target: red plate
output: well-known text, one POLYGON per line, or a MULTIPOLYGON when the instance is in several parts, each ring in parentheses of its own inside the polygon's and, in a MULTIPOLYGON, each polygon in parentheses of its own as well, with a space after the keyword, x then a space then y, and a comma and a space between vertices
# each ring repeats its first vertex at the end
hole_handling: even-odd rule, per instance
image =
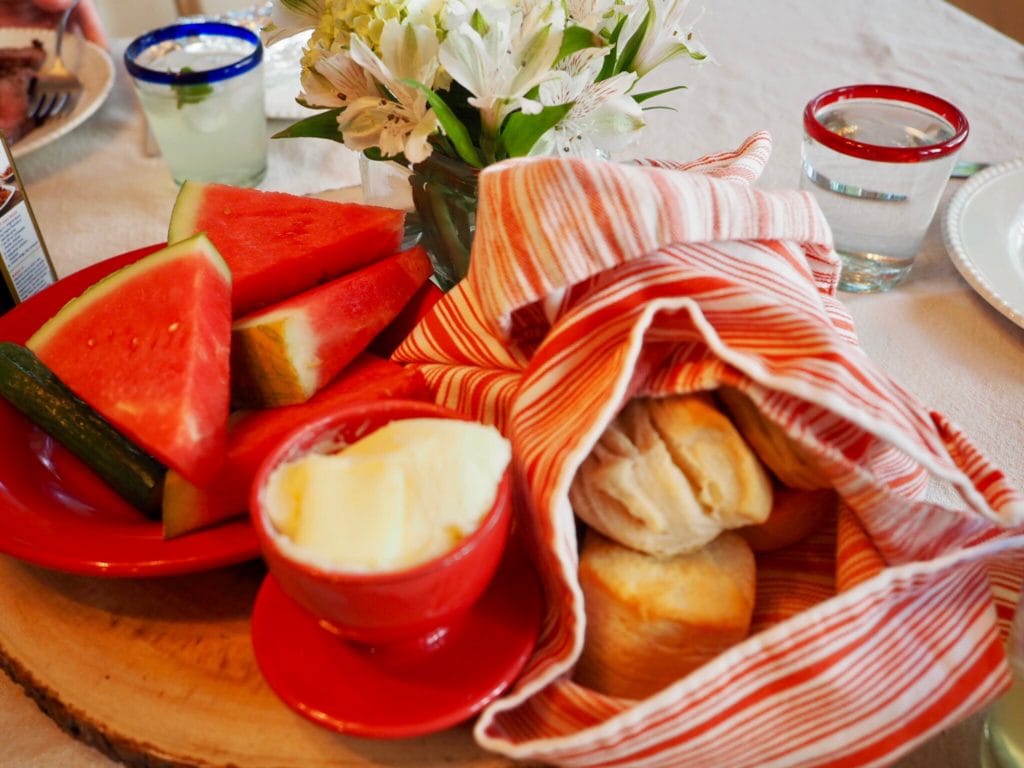
MULTIPOLYGON (((0 397, 0 552, 40 566, 78 574, 125 577, 174 575, 210 569, 259 557, 258 542, 247 518, 165 541, 160 523, 148 520, 119 497, 79 461, 0 397)), ((0 340, 24 343, 35 330, 69 300, 107 274, 162 247, 162 243, 115 257, 69 276, 0 317, 0 340)))
POLYGON ((519 547, 511 547, 488 590, 463 621, 431 649, 358 646, 350 643, 323 628, 316 618, 292 601, 269 574, 258 592, 252 616, 252 635, 255 657, 268 684, 288 706, 319 725, 347 734, 377 738, 406 738, 435 732, 456 725, 477 713, 517 678, 534 648, 541 620, 542 600, 536 574, 519 547))

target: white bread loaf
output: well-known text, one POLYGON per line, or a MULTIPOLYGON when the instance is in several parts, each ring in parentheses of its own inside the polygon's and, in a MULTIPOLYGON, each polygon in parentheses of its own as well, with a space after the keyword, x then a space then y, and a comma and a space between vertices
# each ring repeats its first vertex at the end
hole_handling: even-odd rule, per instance
POLYGON ((831 483, 821 472, 805 451, 778 426, 763 416, 755 404, 744 394, 734 388, 723 388, 717 391, 719 399, 739 431, 761 460, 783 484, 792 488, 810 490, 831 488, 831 483))
POLYGON ((666 558, 650 556, 622 546, 590 530, 584 539, 579 568, 579 581, 583 590, 586 616, 585 645, 574 675, 577 682, 608 695, 629 698, 645 698, 679 679, 748 635, 755 598, 755 559, 749 547, 737 533, 724 533, 698 552, 666 558))
POLYGON ((785 547, 804 539, 828 521, 836 517, 838 509, 838 495, 833 489, 804 490, 790 488, 776 484, 773 494, 773 509, 765 522, 736 530, 747 542, 755 552, 769 551, 785 547))
POLYGON ((765 521, 772 507, 770 477, 727 417, 706 393, 662 398, 634 398, 610 424, 579 469, 570 490, 570 500, 576 514, 594 528, 622 544, 647 553, 668 556, 698 550, 725 530, 765 521))

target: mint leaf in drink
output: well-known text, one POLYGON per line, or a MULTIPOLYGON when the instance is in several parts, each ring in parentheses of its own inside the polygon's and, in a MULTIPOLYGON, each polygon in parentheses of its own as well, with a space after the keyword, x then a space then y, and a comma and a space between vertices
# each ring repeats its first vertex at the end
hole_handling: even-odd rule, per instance
MULTIPOLYGON (((187 104, 198 104, 210 95, 213 91, 213 87, 207 83, 198 83, 200 84, 178 85, 171 85, 176 95, 178 110, 182 109, 187 104)), ((187 74, 195 71, 190 67, 185 66, 180 70, 179 74, 187 74)))

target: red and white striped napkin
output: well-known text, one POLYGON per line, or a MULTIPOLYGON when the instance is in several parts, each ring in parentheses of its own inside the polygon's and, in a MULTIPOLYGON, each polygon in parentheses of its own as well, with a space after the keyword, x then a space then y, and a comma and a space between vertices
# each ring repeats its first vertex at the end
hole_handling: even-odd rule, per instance
POLYGON ((547 613, 537 649, 514 689, 485 709, 474 729, 480 745, 513 758, 575 766, 882 766, 940 729, 983 707, 1009 684, 1002 643, 1024 573, 1024 498, 953 424, 927 408, 875 366, 859 346, 851 319, 834 294, 839 266, 822 213, 804 192, 761 192, 753 186, 771 151, 770 137, 760 132, 737 150, 687 164, 528 159, 498 164, 481 173, 477 229, 469 274, 409 336, 395 357, 422 369, 439 402, 500 427, 513 441, 520 505, 546 592, 547 613), (609 698, 572 683, 571 673, 583 643, 583 600, 577 581, 577 530, 567 494, 572 477, 608 423, 630 397, 714 389, 726 385, 739 388, 816 458, 842 497, 839 523, 793 548, 759 558, 755 630, 748 639, 656 695, 639 702, 609 698), (929 502, 928 483, 948 483, 964 502, 957 510, 929 502))

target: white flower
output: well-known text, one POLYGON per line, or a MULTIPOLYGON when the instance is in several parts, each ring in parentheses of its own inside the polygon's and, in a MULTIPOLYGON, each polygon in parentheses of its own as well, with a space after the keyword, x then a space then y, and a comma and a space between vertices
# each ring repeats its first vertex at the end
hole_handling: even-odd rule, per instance
POLYGON ((278 40, 289 37, 299 32, 314 29, 318 24, 325 11, 327 0, 277 0, 272 7, 271 16, 269 21, 262 31, 265 45, 269 45, 278 40))
POLYGON ((351 103, 339 116, 339 126, 347 146, 357 151, 378 146, 385 155, 392 156, 402 153, 413 163, 423 160, 431 153, 428 137, 437 130, 437 121, 422 90, 403 82, 407 80, 428 84, 433 82, 438 65, 438 44, 435 32, 428 27, 389 20, 384 25, 381 36, 381 54, 380 58, 357 37, 351 40, 351 58, 380 84, 393 99, 386 98, 379 92, 370 98, 361 98, 351 103))
MULTIPOLYGON (((645 121, 638 101, 632 94, 639 78, 675 56, 704 57, 688 16, 689 0, 277 0, 264 35, 268 43, 304 29, 313 31, 302 55, 302 100, 309 105, 339 109, 338 127, 347 146, 357 150, 373 149, 390 156, 403 155, 411 164, 426 159, 435 145, 474 164, 493 162, 508 153, 592 155, 596 151, 612 152, 635 140, 645 121), (539 126, 551 125, 544 107, 567 105, 559 122, 530 147, 539 126), (449 142, 432 144, 429 139, 440 130, 448 133, 449 142), (563 43, 573 53, 559 61, 563 43), (535 119, 508 120, 515 112, 535 119)), ((310 126, 335 138, 339 136, 320 122, 310 126)))
POLYGON ((451 5, 445 23, 448 33, 440 49, 440 61, 450 76, 472 94, 469 103, 480 111, 485 136, 495 136, 505 116, 518 110, 531 115, 541 110, 540 103, 527 97, 528 92, 549 77, 560 47, 565 20, 563 7, 558 0, 528 3, 522 8, 518 3, 485 0, 478 3, 464 3, 463 8, 470 13, 461 13, 451 5))
MULTIPOLYGON (((632 69, 641 77, 675 56, 696 54, 700 58, 704 57, 703 48, 693 32, 693 23, 684 23, 683 18, 688 8, 689 0, 646 0, 651 16, 645 34, 634 61, 632 69)), ((630 18, 639 21, 644 16, 638 13, 630 18)), ((630 25, 623 31, 624 39, 627 31, 631 34, 630 25)), ((637 23, 631 26, 635 30, 637 23)))
POLYGON ((638 77, 632 72, 624 72, 602 81, 595 81, 607 49, 588 48, 578 52, 560 62, 559 67, 562 76, 540 85, 540 99, 545 106, 573 103, 566 115, 553 127, 543 134, 530 151, 530 155, 553 155, 590 157, 619 150, 635 141, 645 124, 639 104, 627 94, 638 77))
POLYGON ((567 0, 566 4, 568 18, 574 23, 594 32, 610 31, 620 16, 620 11, 621 0, 567 0))
POLYGON ((376 82, 370 74, 352 60, 347 51, 342 51, 333 55, 321 57, 313 67, 305 70, 301 73, 302 97, 303 101, 312 106, 328 108, 347 107, 351 102, 360 97, 379 95, 376 82))

